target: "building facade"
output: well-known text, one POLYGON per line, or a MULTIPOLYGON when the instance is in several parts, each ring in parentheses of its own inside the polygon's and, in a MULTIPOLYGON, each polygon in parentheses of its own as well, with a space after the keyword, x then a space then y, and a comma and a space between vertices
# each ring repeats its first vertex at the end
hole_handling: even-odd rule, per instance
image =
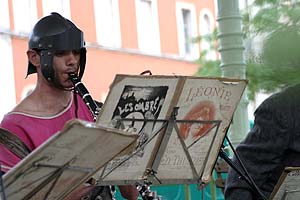
POLYGON ((214 0, 87 0, 83 1, 77 0, 0 0, 0 45, 1 61, 0 86, 2 93, 0 109, 0 119, 34 88, 36 77, 32 75, 25 79, 28 61, 26 56, 27 44, 30 31, 38 19, 53 12, 57 12, 74 22, 84 33, 87 49, 87 63, 83 82, 97 101, 104 101, 115 75, 119 73, 124 74, 139 74, 148 69, 155 75, 194 75, 199 67, 194 61, 198 58, 201 51, 206 48, 206 43, 191 42, 192 38, 212 32, 216 25, 216 6, 214 0))

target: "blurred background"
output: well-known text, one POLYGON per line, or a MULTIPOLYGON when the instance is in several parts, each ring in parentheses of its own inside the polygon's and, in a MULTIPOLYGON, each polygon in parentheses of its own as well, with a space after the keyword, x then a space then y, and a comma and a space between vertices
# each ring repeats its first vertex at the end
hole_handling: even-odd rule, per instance
MULTIPOLYGON (((300 58, 299 54, 300 42, 300 5, 298 0, 87 0, 83 1, 77 0, 0 0, 0 53, 1 57, 0 88, 1 92, 0 119, 33 90, 36 76, 25 77, 28 63, 26 54, 28 38, 31 29, 38 19, 55 11, 74 22, 84 32, 87 50, 87 64, 83 81, 95 100, 104 102, 112 82, 116 74, 139 74, 147 70, 151 71, 153 75, 177 75, 200 76, 229 77, 247 79, 249 84, 241 101, 241 107, 237 115, 240 120, 230 132, 235 143, 239 142, 247 133, 253 122, 253 114, 258 105, 271 94, 288 85, 298 83, 300 58), (238 44, 242 56, 238 65, 227 63, 223 51, 227 43, 232 46, 238 44), (235 36, 230 40, 224 39, 225 32, 235 36), (235 19, 239 21, 230 21, 223 23, 224 19, 235 19), (239 74, 235 73, 240 70, 239 74)), ((198 190, 196 185, 153 186, 151 190, 156 190, 163 200, 170 199, 223 199, 222 190, 216 187, 214 180, 202 190, 198 190)), ((234 55, 230 54, 227 60, 233 60, 234 55)), ((213 176, 218 177, 217 173, 213 171, 213 176)))

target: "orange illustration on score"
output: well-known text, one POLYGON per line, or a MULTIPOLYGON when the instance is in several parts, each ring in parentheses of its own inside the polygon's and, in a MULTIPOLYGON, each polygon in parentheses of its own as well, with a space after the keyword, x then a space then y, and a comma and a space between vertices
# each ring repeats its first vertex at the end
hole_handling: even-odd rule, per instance
MULTIPOLYGON (((210 101, 202 101, 198 103, 184 116, 183 120, 196 120, 207 121, 214 120, 216 111, 214 104, 210 101)), ((184 139, 188 139, 186 138, 190 137, 193 139, 195 139, 206 134, 207 130, 211 128, 212 124, 192 123, 182 123, 179 128, 180 132, 184 139)))

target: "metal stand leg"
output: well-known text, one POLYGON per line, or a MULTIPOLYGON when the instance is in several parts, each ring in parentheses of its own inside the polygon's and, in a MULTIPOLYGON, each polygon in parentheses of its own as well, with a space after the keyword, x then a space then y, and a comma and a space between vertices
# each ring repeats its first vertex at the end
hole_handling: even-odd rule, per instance
MULTIPOLYGON (((226 161, 228 165, 234 169, 241 177, 242 179, 246 181, 246 182, 251 188, 260 198, 260 199, 267 200, 267 199, 257 186, 250 176, 247 172, 246 169, 241 170, 240 168, 236 166, 228 156, 223 149, 222 147, 219 152, 219 156, 226 161)), ((233 151, 234 151, 230 142, 228 138, 226 136, 226 138, 230 145, 233 151)))

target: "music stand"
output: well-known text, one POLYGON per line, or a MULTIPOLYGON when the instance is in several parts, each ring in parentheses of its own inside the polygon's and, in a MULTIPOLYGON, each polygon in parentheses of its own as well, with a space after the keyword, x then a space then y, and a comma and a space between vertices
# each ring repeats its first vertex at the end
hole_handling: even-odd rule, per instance
POLYGON ((300 183, 299 185, 300 179, 300 167, 286 167, 280 177, 270 197, 270 200, 296 200, 300 199, 300 183))
POLYGON ((92 123, 76 120, 68 122, 65 126, 64 129, 50 138, 26 157, 12 169, 7 172, 3 178, 7 199, 18 200, 40 199, 55 200, 61 200, 68 196, 75 189, 86 181, 105 164, 121 153, 125 153, 134 147, 137 135, 130 135, 119 130, 96 126, 92 123))
POLYGON ((210 78, 179 76, 147 76, 117 75, 111 86, 110 90, 96 123, 106 126, 117 127, 126 130, 136 132, 140 135, 138 140, 141 145, 136 150, 134 155, 130 157, 119 158, 110 162, 97 173, 99 183, 105 185, 110 184, 115 185, 132 184, 146 180, 149 180, 155 184, 183 184, 209 182, 216 161, 225 135, 231 122, 232 116, 246 86, 246 81, 237 79, 210 78))

